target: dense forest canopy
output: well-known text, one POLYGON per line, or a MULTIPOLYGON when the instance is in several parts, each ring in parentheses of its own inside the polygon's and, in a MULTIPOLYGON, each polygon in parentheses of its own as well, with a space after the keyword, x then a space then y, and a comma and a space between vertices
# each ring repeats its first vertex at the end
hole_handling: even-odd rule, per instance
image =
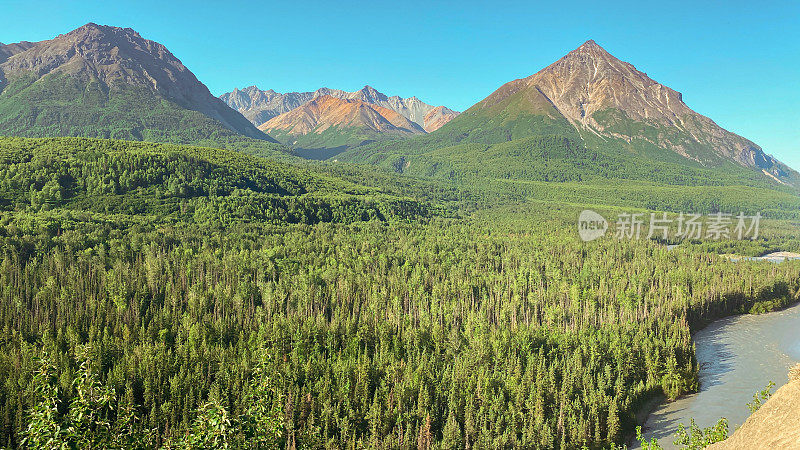
POLYGON ((800 248, 793 222, 776 216, 767 220, 757 241, 684 242, 672 251, 657 241, 603 239, 586 244, 577 238, 574 219, 587 203, 609 217, 627 208, 648 208, 641 201, 583 196, 560 202, 547 196, 559 183, 508 188, 505 184, 461 185, 336 164, 294 166, 225 150, 104 140, 3 138, 0 142, 0 381, 0 445, 35 447, 49 438, 77 447, 95 446, 204 448, 222 446, 336 448, 571 448, 620 444, 633 432, 637 407, 657 394, 673 398, 697 388, 697 365, 690 333, 710 320, 727 314, 784 306, 800 297, 800 264, 728 260, 721 253, 759 254, 771 250, 800 248))
POLYGON ((4 209, 12 211, 32 211, 49 210, 91 212, 126 215, 130 217, 153 216, 164 219, 202 223, 208 221, 228 223, 234 220, 291 223, 341 222, 421 216, 428 214, 425 205, 412 199, 385 194, 375 189, 282 163, 225 150, 157 144, 75 138, 40 139, 3 138, 0 148, 0 193, 4 209))

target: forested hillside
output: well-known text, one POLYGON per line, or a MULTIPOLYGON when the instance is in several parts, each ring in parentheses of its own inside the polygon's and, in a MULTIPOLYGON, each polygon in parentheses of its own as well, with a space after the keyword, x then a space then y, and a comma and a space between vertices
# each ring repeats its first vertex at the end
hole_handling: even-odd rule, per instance
MULTIPOLYGON (((797 198, 797 188, 778 183, 764 175, 728 162, 714 168, 683 160, 675 155, 666 154, 664 159, 656 159, 600 146, 590 148, 579 136, 569 137, 562 134, 541 134, 507 140, 493 134, 474 139, 488 142, 470 142, 470 133, 457 127, 461 122, 448 124, 435 133, 402 141, 378 142, 334 155, 336 161, 376 165, 384 169, 418 177, 427 177, 469 184, 482 184, 490 180, 506 180, 514 182, 572 182, 608 184, 626 184, 631 181, 642 181, 661 186, 669 185, 684 186, 748 186, 788 193, 797 198), (499 143, 490 143, 495 138, 500 139, 499 143)), ((509 136, 513 136, 513 132, 508 130, 509 136)), ((502 129, 494 131, 502 134, 502 129)))
POLYGON ((86 139, 4 139, 0 140, 2 218, 0 222, 0 417, 2 445, 32 447, 51 438, 72 446, 202 448, 221 446, 340 448, 496 448, 605 446, 621 442, 633 430, 636 407, 659 393, 672 398, 696 388, 696 365, 690 331, 712 318, 760 307, 772 308, 796 301, 800 293, 800 263, 734 262, 716 255, 731 247, 744 252, 799 248, 787 222, 768 222, 756 242, 686 243, 671 251, 655 240, 580 242, 574 231, 579 204, 527 200, 527 194, 465 188, 377 172, 365 177, 358 166, 300 168, 223 150, 86 139))
POLYGON ((382 220, 427 215, 427 206, 410 199, 383 194, 377 190, 289 165, 232 151, 196 147, 75 138, 34 139, 0 138, 0 203, 9 213, 20 214, 42 211, 97 213, 145 218, 159 222, 217 223, 223 225, 235 222, 303 223, 360 221, 375 218, 382 220))

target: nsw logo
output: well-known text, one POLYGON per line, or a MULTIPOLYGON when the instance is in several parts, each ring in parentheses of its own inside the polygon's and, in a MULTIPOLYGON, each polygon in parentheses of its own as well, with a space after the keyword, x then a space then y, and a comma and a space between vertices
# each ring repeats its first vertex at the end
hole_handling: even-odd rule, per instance
POLYGON ((581 212, 578 221, 578 231, 582 240, 588 242, 604 236, 608 229, 608 222, 599 214, 590 210, 585 210, 581 212))

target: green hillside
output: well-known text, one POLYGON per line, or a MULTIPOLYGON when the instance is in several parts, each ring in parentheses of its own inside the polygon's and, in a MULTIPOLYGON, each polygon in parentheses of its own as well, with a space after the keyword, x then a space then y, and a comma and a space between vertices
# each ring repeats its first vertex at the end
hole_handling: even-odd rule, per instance
POLYGON ((427 207, 417 202, 382 193, 374 189, 281 163, 245 155, 239 152, 196 147, 75 138, 32 139, 0 138, 0 204, 6 212, 75 211, 115 215, 148 217, 160 221, 175 221, 224 225, 235 222, 304 223, 331 222, 347 222, 375 219, 386 220, 427 214, 427 207))
POLYGON ((35 137, 75 136, 110 139, 138 140, 184 144, 210 144, 234 147, 239 146, 259 147, 272 153, 286 150, 265 135, 260 140, 245 136, 224 126, 201 112, 188 109, 166 99, 155 96, 149 89, 120 85, 111 90, 96 81, 85 82, 82 78, 66 75, 49 75, 37 80, 34 76, 23 76, 11 81, 0 93, 0 135, 35 137))
POLYGON ((521 111, 515 114, 488 115, 482 111, 469 110, 431 134, 403 140, 375 143, 346 151, 334 157, 340 161, 373 164, 411 175, 462 180, 474 180, 482 178, 505 178, 542 181, 573 181, 606 179, 651 181, 662 184, 687 185, 723 185, 742 184, 786 190, 766 176, 728 161, 719 161, 718 166, 708 167, 682 157, 676 153, 653 146, 624 143, 585 133, 580 134, 563 119, 521 111))
POLYGON ((356 147, 378 141, 389 139, 393 137, 366 129, 354 127, 349 128, 345 127, 332 126, 319 133, 313 132, 302 135, 294 135, 278 130, 271 131, 270 136, 282 143, 292 148, 292 153, 311 160, 320 160, 333 157, 349 148, 356 147))

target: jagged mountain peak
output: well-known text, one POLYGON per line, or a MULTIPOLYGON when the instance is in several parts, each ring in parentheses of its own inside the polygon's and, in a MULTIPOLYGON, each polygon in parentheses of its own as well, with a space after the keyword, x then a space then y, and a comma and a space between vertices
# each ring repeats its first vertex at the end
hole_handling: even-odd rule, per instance
POLYGON ((612 56, 606 50, 595 41, 593 39, 589 39, 578 47, 570 52, 569 52, 567 56, 571 55, 582 54, 590 54, 595 55, 612 56))
POLYGON ((294 136, 300 136, 312 133, 319 134, 334 127, 341 129, 356 129, 364 131, 380 133, 411 134, 422 133, 421 127, 404 117, 396 111, 357 99, 341 98, 329 95, 320 95, 297 108, 273 118, 259 127, 262 131, 284 133, 294 136))
POLYGON ((615 57, 593 41, 590 40, 544 69, 525 79, 527 86, 535 87, 551 100, 556 108, 571 121, 594 127, 601 127, 600 123, 593 119, 594 114, 605 109, 614 108, 622 111, 632 120, 650 120, 669 125, 680 125, 680 116, 689 113, 688 107, 684 104, 680 93, 655 81, 632 65, 615 57))
POLYGON ((358 98, 369 103, 373 103, 377 104, 383 101, 386 101, 389 97, 369 85, 365 85, 361 90, 354 92, 353 98, 358 98))
POLYGON ((241 89, 235 88, 233 92, 264 92, 268 93, 273 92, 274 94, 274 91, 270 89, 270 90, 263 91, 255 85, 251 85, 241 89))
POLYGON ((377 95, 383 95, 373 87, 367 84, 361 89, 360 90, 361 92, 374 94, 377 95))
POLYGON ((236 89, 229 93, 223 94, 220 98, 233 108, 239 111, 254 124, 260 126, 273 118, 297 108, 307 102, 324 95, 343 99, 356 100, 390 109, 396 112, 417 125, 422 129, 430 131, 439 127, 457 115, 458 113, 449 109, 439 111, 432 116, 434 121, 426 120, 426 116, 437 107, 425 103, 415 96, 404 98, 397 96, 388 96, 367 83, 362 89, 351 92, 323 87, 311 92, 294 92, 283 94, 278 93, 272 90, 266 91, 261 91, 254 87, 241 90, 236 89))
POLYGON ((631 64, 616 57, 591 39, 545 68, 528 77, 515 80, 505 84, 469 110, 471 116, 477 114, 504 117, 527 115, 545 116, 554 121, 567 120, 586 141, 600 140, 602 146, 615 145, 621 148, 637 148, 650 153, 660 150, 670 150, 688 159, 704 165, 719 165, 729 161, 754 169, 782 182, 786 179, 789 169, 752 142, 722 128, 710 119, 690 109, 683 100, 681 93, 654 80, 631 64))
POLYGON ((82 26, 67 33, 60 35, 56 38, 64 36, 96 37, 102 35, 127 35, 141 39, 141 35, 132 28, 125 28, 106 25, 102 25, 92 22, 90 22, 82 26))

